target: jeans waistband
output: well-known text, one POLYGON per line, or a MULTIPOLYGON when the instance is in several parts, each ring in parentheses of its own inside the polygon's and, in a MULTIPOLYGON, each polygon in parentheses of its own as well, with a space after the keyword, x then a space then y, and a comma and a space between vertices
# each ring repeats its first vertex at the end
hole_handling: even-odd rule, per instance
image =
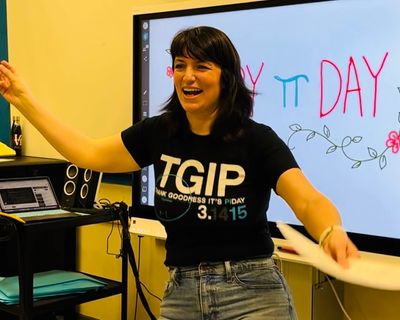
POLYGON ((215 262, 203 262, 198 265, 194 266, 175 267, 173 266, 169 267, 170 273, 177 275, 182 278, 183 277, 191 277, 204 275, 209 274, 230 274, 235 271, 244 270, 253 270, 259 268, 271 267, 275 265, 274 260, 270 257, 260 257, 258 258, 254 258, 242 260, 233 261, 215 262))

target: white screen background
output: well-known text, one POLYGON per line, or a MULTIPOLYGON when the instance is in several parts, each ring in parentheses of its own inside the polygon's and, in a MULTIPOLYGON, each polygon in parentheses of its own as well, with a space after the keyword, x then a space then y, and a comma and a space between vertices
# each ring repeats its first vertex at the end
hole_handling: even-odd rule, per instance
MULTIPOLYGON (((396 238, 400 238, 400 214, 397 202, 400 184, 400 154, 385 146, 390 130, 399 133, 400 92, 400 43, 396 34, 400 28, 400 3, 396 0, 339 0, 333 1, 180 17, 149 20, 149 66, 149 98, 150 116, 158 113, 161 105, 169 98, 173 89, 172 79, 167 74, 167 69, 171 64, 171 58, 167 51, 176 32, 184 28, 200 25, 209 25, 223 30, 230 38, 240 54, 246 83, 252 88, 250 73, 254 81, 262 66, 256 85, 254 120, 270 125, 286 143, 292 133, 290 126, 297 124, 303 128, 291 138, 290 145, 299 164, 305 174, 316 187, 333 201, 341 213, 347 231, 396 238), (339 75, 343 82, 337 106, 325 117, 320 118, 320 99, 324 98, 323 112, 330 109, 339 93, 339 75), (286 79, 299 76, 297 91, 293 82, 287 83, 285 96, 283 90, 283 83, 275 77, 286 79), (347 136, 358 141, 340 149, 347 136), (347 110, 343 112, 347 84, 347 110), (381 70, 375 81, 371 73, 377 74, 381 65, 381 70), (324 95, 321 94, 321 78, 324 84, 324 95), (361 104, 363 115, 359 114, 361 104)), ((280 198, 273 194, 267 215, 269 221, 282 221, 294 224, 299 223, 292 212, 280 198)), ((149 191, 154 189, 154 175, 149 173, 149 191)))

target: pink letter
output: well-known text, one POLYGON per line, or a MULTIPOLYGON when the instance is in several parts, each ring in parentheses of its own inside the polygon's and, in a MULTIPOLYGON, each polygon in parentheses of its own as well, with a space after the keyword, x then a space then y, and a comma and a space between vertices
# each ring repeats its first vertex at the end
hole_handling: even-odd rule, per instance
POLYGON ((340 96, 341 95, 342 85, 342 77, 340 72, 337 66, 332 62, 325 59, 321 61, 320 68, 320 118, 321 118, 327 115, 333 111, 337 104, 340 96), (326 112, 323 112, 324 96, 324 78, 323 73, 324 63, 328 63, 334 67, 338 75, 339 79, 339 90, 337 95, 336 100, 332 107, 326 112))
POLYGON ((374 75, 367 60, 365 56, 363 56, 363 58, 367 66, 370 73, 374 79, 374 94, 373 113, 373 117, 377 116, 376 115, 377 103, 377 92, 378 90, 377 77, 380 73, 388 55, 388 52, 386 52, 386 53, 381 64, 377 73, 375 74, 374 75))
POLYGON ((250 77, 250 80, 252 84, 252 91, 253 95, 255 94, 256 84, 260 76, 264 66, 264 62, 263 61, 259 70, 255 80, 253 78, 250 70, 248 65, 246 65, 246 68, 248 73, 250 77))
POLYGON ((245 71, 242 66, 240 69, 243 80, 245 81, 246 76, 245 71))
POLYGON ((346 91, 344 99, 343 112, 344 113, 346 112, 347 100, 347 99, 349 92, 357 91, 358 92, 358 96, 360 112, 361 118, 363 115, 362 103, 361 94, 361 89, 359 84, 359 80, 357 70, 352 57, 350 55, 348 68, 347 72, 347 76, 346 91), (349 89, 350 75, 350 70, 353 69, 357 86, 357 87, 353 89, 349 89))

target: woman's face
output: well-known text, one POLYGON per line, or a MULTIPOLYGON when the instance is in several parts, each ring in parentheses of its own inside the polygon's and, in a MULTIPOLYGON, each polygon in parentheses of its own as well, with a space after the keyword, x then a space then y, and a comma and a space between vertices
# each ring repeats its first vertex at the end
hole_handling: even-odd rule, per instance
POLYGON ((184 110, 192 115, 206 116, 210 115, 215 116, 215 112, 217 108, 221 90, 220 86, 221 68, 213 62, 196 60, 188 57, 179 56, 174 59, 174 84, 180 102, 184 110))

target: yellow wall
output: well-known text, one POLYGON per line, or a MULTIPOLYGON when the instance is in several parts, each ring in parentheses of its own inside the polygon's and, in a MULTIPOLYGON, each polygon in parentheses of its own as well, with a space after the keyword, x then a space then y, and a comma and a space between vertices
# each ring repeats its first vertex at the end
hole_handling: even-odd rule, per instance
MULTIPOLYGON (((122 0, 12 0, 7 2, 9 45, 9 59, 29 83, 37 97, 64 120, 90 135, 97 137, 118 132, 132 123, 132 16, 134 12, 165 10, 169 8, 183 8, 211 4, 225 4, 233 1, 215 1, 122 0)), ((21 119, 24 137, 23 154, 36 156, 61 157, 38 133, 29 123, 21 119)))
MULTIPOLYGON (((64 120, 90 135, 97 137, 117 132, 131 124, 132 111, 132 13, 138 13, 223 4, 249 1, 229 0, 99 0, 8 0, 7 4, 9 48, 9 59, 24 76, 39 99, 64 120)), ((366 289, 355 286, 345 286, 345 305, 352 319, 397 319, 400 312, 400 293, 366 289)), ((100 226, 86 227, 82 228, 80 233, 83 244, 80 249, 81 265, 83 269, 98 271, 107 276, 119 278, 119 260, 105 254, 105 240, 110 228, 109 223, 100 226)), ((142 245, 143 251, 141 272, 145 283, 160 296, 167 273, 162 263, 164 255, 163 243, 146 237, 142 245), (157 273, 161 269, 161 276, 157 273)), ((22 118, 24 137, 24 153, 30 155, 60 157, 58 153, 22 118)), ((86 304, 82 310, 100 318, 109 320, 118 319, 118 296, 108 302, 100 301, 86 304)), ((118 201, 125 197, 129 200, 130 189, 102 186, 102 192, 118 201)), ((129 300, 129 312, 133 312, 135 295, 132 288, 129 300)), ((138 239, 134 237, 132 241, 136 253, 138 248, 138 239)), ((155 312, 158 304, 153 298, 149 300, 155 312)), ((112 245, 116 251, 118 239, 113 238, 112 245)), ((132 280, 129 287, 133 287, 132 280)))

